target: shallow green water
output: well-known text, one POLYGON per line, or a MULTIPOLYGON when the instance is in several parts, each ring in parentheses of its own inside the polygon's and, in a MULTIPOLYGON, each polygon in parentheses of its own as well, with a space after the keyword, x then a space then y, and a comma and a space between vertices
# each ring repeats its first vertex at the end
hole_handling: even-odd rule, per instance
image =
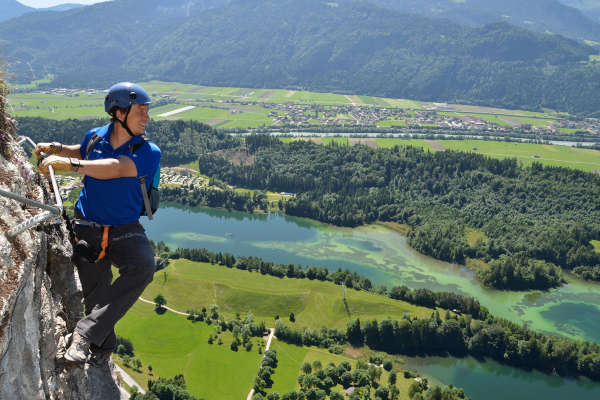
POLYGON ((402 284, 415 288, 424 287, 434 290, 455 291, 475 297, 495 315, 522 322, 537 330, 600 342, 600 285, 573 280, 568 285, 546 292, 504 292, 483 288, 476 280, 472 272, 465 267, 438 261, 418 253, 409 247, 404 236, 381 226, 369 226, 352 229, 335 227, 310 220, 274 214, 260 215, 203 208, 191 211, 173 206, 160 208, 153 222, 144 222, 149 237, 156 241, 161 240, 173 247, 204 247, 212 251, 228 252, 237 255, 254 255, 273 262, 320 266, 326 266, 331 269, 346 268, 369 277, 375 284, 385 284, 389 287, 402 284))

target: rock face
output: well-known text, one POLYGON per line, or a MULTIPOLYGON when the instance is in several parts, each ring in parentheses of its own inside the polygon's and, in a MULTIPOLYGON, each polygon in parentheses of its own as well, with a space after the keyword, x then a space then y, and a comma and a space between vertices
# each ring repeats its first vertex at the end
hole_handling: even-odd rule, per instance
MULTIPOLYGON (((108 400, 121 398, 120 391, 115 383, 112 364, 110 368, 80 367, 61 361, 64 348, 64 336, 73 330, 76 322, 82 315, 81 290, 77 275, 70 261, 72 250, 66 225, 62 218, 51 224, 44 224, 24 232, 12 239, 6 238, 7 231, 42 211, 0 195, 0 399, 57 399, 108 400)), ((6 87, 0 79, 0 188, 46 204, 56 204, 45 178, 34 171, 21 147, 15 140, 16 125, 5 112, 6 87)))

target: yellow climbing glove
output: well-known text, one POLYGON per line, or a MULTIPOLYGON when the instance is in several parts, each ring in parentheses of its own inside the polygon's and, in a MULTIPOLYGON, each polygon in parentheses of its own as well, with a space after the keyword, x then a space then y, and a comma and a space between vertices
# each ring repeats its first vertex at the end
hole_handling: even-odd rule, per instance
POLYGON ((63 147, 61 143, 57 142, 53 142, 51 143, 38 143, 35 148, 34 151, 35 156, 38 160, 41 158, 41 154, 42 152, 49 155, 61 153, 63 147))
POLYGON ((78 159, 64 157, 54 156, 55 155, 42 158, 38 164, 38 167, 42 173, 47 174, 48 172, 48 166, 52 166, 55 172, 60 171, 77 171, 81 167, 80 163, 78 159))

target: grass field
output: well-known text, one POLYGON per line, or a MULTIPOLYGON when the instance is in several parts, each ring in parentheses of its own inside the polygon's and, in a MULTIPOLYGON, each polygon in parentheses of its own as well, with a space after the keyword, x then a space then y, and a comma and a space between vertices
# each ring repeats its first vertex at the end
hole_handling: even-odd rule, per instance
MULTIPOLYGON (((451 150, 474 152, 496 158, 516 158, 524 166, 528 166, 535 162, 545 165, 566 167, 590 172, 600 170, 600 152, 596 150, 555 145, 548 145, 497 141, 475 140, 440 140, 439 143, 444 147, 451 150)), ((378 148, 392 148, 396 146, 411 146, 420 147, 430 151, 436 151, 427 140, 419 139, 388 138, 375 138, 378 148)), ((324 144, 328 144, 333 141, 343 144, 349 144, 349 139, 345 137, 321 137, 312 139, 317 139, 324 144)), ((280 138, 280 140, 287 143, 298 138, 280 138)), ((310 138, 304 138, 301 140, 310 140, 310 138)))
POLYGON ((445 140, 442 142, 447 149, 463 151, 470 151, 498 158, 517 158, 519 162, 526 166, 531 165, 534 161, 546 165, 568 167, 587 171, 600 170, 600 152, 595 150, 553 145, 546 145, 526 143, 520 143, 474 140, 445 140))
POLYGON ((25 94, 15 94, 9 96, 9 109, 15 116, 24 117, 40 117, 59 120, 71 118, 85 119, 102 117, 106 116, 103 105, 104 96, 100 94, 90 95, 83 93, 78 96, 70 96, 46 94, 29 93, 25 94))
POLYGON ((196 396, 208 399, 238 400, 246 397, 251 387, 258 368, 260 357, 256 344, 262 338, 252 338, 254 345, 250 353, 242 349, 234 353, 229 347, 233 337, 230 332, 221 333, 223 344, 208 344, 208 336, 216 333, 215 326, 199 322, 193 323, 183 316, 168 312, 158 316, 152 305, 138 302, 134 306, 116 326, 117 335, 130 339, 134 344, 135 356, 143 362, 142 374, 127 369, 139 383, 145 385, 148 377, 147 364, 152 365, 155 376, 170 377, 180 373, 184 374, 188 390, 196 396))
POLYGON ((306 327, 317 328, 324 326, 332 328, 345 328, 348 321, 358 317, 384 319, 388 317, 399 319, 406 313, 421 316, 430 316, 432 310, 393 300, 383 296, 348 289, 345 291, 349 310, 345 309, 343 298, 344 289, 332 283, 300 279, 279 278, 230 268, 185 260, 172 260, 168 268, 163 272, 159 272, 143 294, 144 299, 152 299, 160 292, 167 300, 169 305, 179 310, 198 309, 215 304, 227 315, 233 316, 237 312, 243 313, 250 312, 259 320, 263 320, 269 325, 274 324, 274 316, 278 315, 286 321, 292 311, 295 315, 296 322, 292 324, 298 328, 306 327))
POLYGON ((270 112, 266 109, 254 107, 253 108, 245 107, 237 107, 233 109, 212 107, 200 107, 187 111, 166 118, 173 119, 194 120, 206 123, 212 126, 222 128, 257 128, 263 126, 270 126, 273 122, 273 118, 266 115, 270 112))
POLYGON ((593 240, 590 242, 594 248, 595 251, 599 253, 600 253, 600 240, 593 240))
MULTIPOLYGON (((288 324, 296 329, 304 327, 318 328, 322 326, 343 329, 349 320, 357 317, 368 319, 400 318, 406 313, 422 317, 429 316, 432 310, 368 293, 347 289, 346 295, 349 311, 343 305, 343 288, 332 283, 299 279, 278 278, 220 266, 182 260, 172 260, 166 270, 157 273, 154 280, 143 293, 144 298, 153 299, 159 292, 165 297, 169 306, 182 311, 192 308, 199 310, 217 303, 221 315, 231 318, 237 313, 245 314, 250 311, 257 321, 264 320, 267 326, 273 326, 276 313, 288 324), (287 316, 294 311, 296 323, 289 322, 287 316)), ((263 338, 252 338, 253 348, 249 353, 242 349, 232 352, 229 347, 233 337, 229 332, 220 333, 223 344, 208 344, 208 336, 217 334, 215 325, 189 321, 185 317, 168 311, 159 316, 152 305, 138 301, 116 327, 117 334, 132 341, 135 348, 135 355, 143 364, 141 371, 127 370, 139 383, 145 384, 149 378, 170 377, 183 372, 191 394, 209 399, 241 399, 249 391, 258 368, 260 357, 257 350, 263 338), (154 376, 149 376, 148 364, 153 366, 154 376)), ((285 392, 294 390, 299 369, 303 362, 319 359, 325 365, 330 362, 354 361, 346 355, 334 355, 323 349, 298 347, 274 341, 272 347, 278 351, 279 365, 273 377, 275 384, 271 391, 285 392)), ((398 375, 398 384, 402 396, 407 392, 408 384, 398 375)), ((384 370, 381 382, 387 382, 387 374, 384 370)))

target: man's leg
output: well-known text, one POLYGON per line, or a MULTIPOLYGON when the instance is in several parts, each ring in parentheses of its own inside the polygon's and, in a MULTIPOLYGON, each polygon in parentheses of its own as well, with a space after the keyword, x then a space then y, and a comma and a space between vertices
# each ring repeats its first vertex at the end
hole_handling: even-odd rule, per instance
POLYGON ((109 255, 112 262, 119 270, 120 276, 107 288, 100 293, 96 304, 86 317, 79 321, 76 328, 76 332, 87 339, 98 348, 105 348, 117 343, 113 340, 115 324, 133 305, 145 288, 152 280, 155 268, 153 251, 142 226, 138 223, 133 223, 122 227, 112 227, 109 240, 109 255))
MULTIPOLYGON (((85 309, 85 315, 89 315, 102 297, 104 292, 109 288, 112 280, 111 264, 109 259, 105 258, 96 263, 89 261, 85 250, 77 249, 77 244, 74 249, 73 262, 77 269, 78 276, 82 286, 82 292, 85 309)), ((88 247, 91 251, 95 250, 98 251, 99 243, 101 237, 98 229, 85 226, 79 226, 75 225, 75 234, 79 241, 80 246, 84 241, 88 243, 88 247)), ((89 350, 86 346, 76 346, 69 350, 65 356, 69 361, 83 362, 87 357, 88 350, 97 351, 97 346, 92 345, 89 350)), ((73 342, 81 342, 81 339, 75 336, 73 342)))

